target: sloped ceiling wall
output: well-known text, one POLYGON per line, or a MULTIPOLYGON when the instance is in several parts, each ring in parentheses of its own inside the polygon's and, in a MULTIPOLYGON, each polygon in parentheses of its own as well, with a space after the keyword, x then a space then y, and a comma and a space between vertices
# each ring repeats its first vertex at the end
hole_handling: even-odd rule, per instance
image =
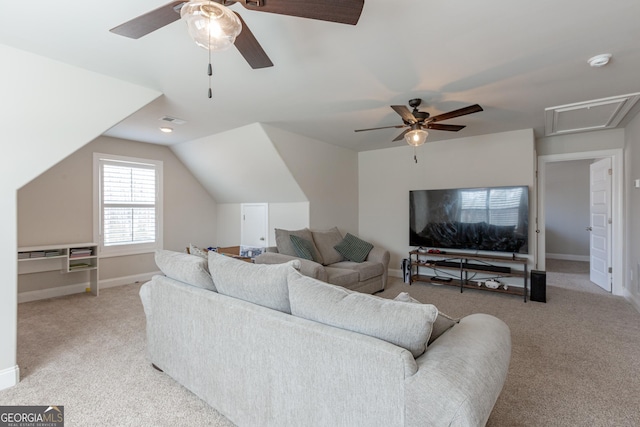
POLYGON ((265 124, 255 123, 234 130, 171 146, 174 152, 191 171, 212 196, 218 204, 257 203, 290 203, 309 202, 309 227, 317 229, 324 229, 336 226, 343 232, 358 233, 358 157, 355 151, 333 145, 296 134, 265 124))
POLYGON ((170 147, 176 155, 191 171, 212 196, 217 203, 266 203, 303 202, 309 200, 293 176, 261 124, 255 123, 237 129, 172 146, 170 147))
POLYGON ((0 82, 0 113, 3 118, 3 143, 7 154, 0 159, 0 168, 2 175, 0 182, 0 198, 3 208, 0 218, 3 225, 0 229, 0 277, 2 284, 0 288, 0 389, 12 386, 17 379, 16 336, 17 285, 16 256, 17 239, 16 196, 17 189, 56 163, 101 134, 109 128, 160 95, 159 92, 78 68, 0 44, 0 56, 3 61, 3 78, 0 82))

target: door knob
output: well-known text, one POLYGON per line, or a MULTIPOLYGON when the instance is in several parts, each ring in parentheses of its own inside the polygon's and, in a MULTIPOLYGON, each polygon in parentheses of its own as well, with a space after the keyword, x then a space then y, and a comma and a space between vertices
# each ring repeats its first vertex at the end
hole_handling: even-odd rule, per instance
POLYGON ((588 226, 590 227, 586 227, 587 232, 588 231, 592 231, 592 227, 588 226))

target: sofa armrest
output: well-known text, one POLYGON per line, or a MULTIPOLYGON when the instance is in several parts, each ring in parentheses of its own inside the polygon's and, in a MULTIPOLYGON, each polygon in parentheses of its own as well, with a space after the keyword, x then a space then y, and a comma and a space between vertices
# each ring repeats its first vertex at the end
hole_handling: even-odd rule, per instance
POLYGON ((291 260, 300 260, 300 273, 306 276, 327 282, 327 274, 325 268, 320 264, 313 261, 301 258, 273 252, 264 252, 253 259, 256 264, 278 264, 285 263, 291 260))
POLYGON ((374 246, 368 255, 366 261, 381 263, 384 267, 382 279, 382 289, 386 288, 388 277, 388 266, 390 259, 390 252, 382 248, 374 246))
POLYGON ((460 323, 452 327, 429 346, 426 352, 416 359, 419 371, 405 381, 406 409, 406 426, 442 425, 451 426, 481 426, 485 425, 506 380, 511 354, 511 339, 509 327, 501 320, 488 314, 472 314, 461 319, 460 323), (429 402, 425 403, 427 397, 429 402))

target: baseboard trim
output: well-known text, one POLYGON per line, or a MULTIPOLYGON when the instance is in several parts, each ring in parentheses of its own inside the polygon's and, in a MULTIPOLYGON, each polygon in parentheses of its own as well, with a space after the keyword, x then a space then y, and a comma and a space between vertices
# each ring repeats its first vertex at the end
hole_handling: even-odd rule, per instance
POLYGON ((388 269, 388 276, 392 277, 403 278, 403 273, 401 269, 388 269))
POLYGON ((13 366, 15 367, 8 368, 0 371, 0 391, 17 385, 20 379, 19 369, 18 365, 13 366))
POLYGON ((630 302, 631 305, 639 312, 640 312, 640 297, 629 292, 628 289, 624 289, 623 296, 626 300, 630 302))
POLYGON ((103 280, 100 281, 100 288, 103 289, 125 285, 133 283, 144 282, 149 281, 154 275, 163 274, 159 271, 154 271, 156 272, 145 273, 134 275, 124 276, 116 278, 103 280))
POLYGON ((587 255, 580 255, 562 254, 550 253, 546 253, 546 258, 562 260, 575 261, 590 262, 590 257, 587 255))
MULTIPOLYGON (((21 303, 57 297, 87 292, 86 289, 90 286, 89 282, 32 291, 20 292, 18 295, 18 303, 21 303)), ((99 288, 104 289, 139 282, 145 282, 149 280, 156 274, 161 274, 160 271, 153 272, 119 277, 117 278, 102 280, 99 283, 99 288)))
POLYGON ((30 302, 33 301, 63 296, 86 292, 86 288, 90 286, 89 282, 77 284, 57 287, 33 291, 22 292, 18 293, 18 303, 30 302))

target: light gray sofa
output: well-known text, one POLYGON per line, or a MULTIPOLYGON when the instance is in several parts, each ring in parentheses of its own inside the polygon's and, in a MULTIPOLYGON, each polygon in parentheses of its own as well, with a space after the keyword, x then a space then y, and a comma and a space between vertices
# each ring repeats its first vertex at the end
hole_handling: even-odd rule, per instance
POLYGON ((275 230, 277 246, 266 247, 266 252, 257 256, 253 261, 258 264, 276 264, 283 263, 296 259, 300 260, 300 272, 305 275, 328 283, 344 287, 351 290, 367 293, 374 293, 384 290, 388 279, 388 267, 390 256, 389 251, 373 245, 364 262, 355 262, 347 259, 333 248, 342 241, 343 237, 336 227, 334 228, 327 230, 311 230, 306 228, 299 230, 275 230), (302 258, 295 251, 293 246, 290 242, 290 235, 295 235, 311 242, 316 255, 315 260, 302 258))
POLYGON ((297 262, 281 265, 254 265, 211 253, 208 261, 191 255, 162 252, 158 265, 167 276, 158 275, 141 287, 140 294, 146 315, 148 354, 151 362, 239 426, 368 426, 483 426, 486 422, 505 382, 510 359, 511 345, 509 329, 502 321, 490 315, 474 314, 463 318, 426 347, 437 312, 434 306, 389 300, 327 284, 302 275, 295 270, 297 262))

